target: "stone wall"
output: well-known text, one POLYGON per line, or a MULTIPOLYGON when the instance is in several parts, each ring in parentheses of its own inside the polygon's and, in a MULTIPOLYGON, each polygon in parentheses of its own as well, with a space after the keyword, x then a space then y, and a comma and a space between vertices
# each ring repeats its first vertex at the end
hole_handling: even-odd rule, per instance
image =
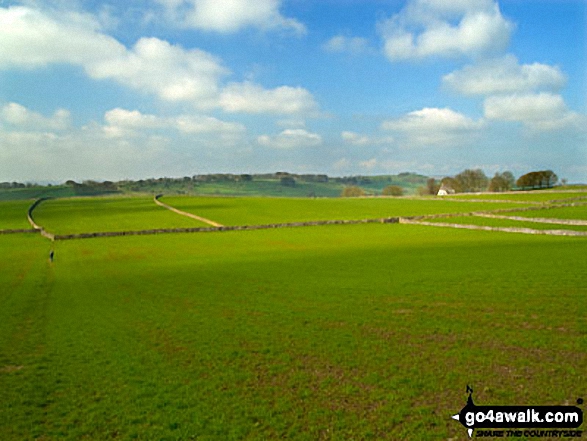
POLYGON ((374 223, 399 223, 401 218, 396 217, 392 218, 373 219, 353 220, 334 220, 282 223, 259 225, 226 226, 216 227, 177 228, 171 229, 156 229, 132 231, 106 232, 99 232, 75 234, 63 235, 55 235, 53 240, 64 240, 81 239, 101 237, 133 236, 138 235, 149 235, 175 233, 219 232, 226 231, 238 231, 301 227, 327 225, 344 225, 374 223))

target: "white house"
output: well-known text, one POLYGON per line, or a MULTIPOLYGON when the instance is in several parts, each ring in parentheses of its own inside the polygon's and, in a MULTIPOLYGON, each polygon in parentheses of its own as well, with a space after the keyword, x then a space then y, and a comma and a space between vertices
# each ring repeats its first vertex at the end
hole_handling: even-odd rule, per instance
POLYGON ((437 196, 444 196, 448 195, 455 194, 455 190, 443 184, 438 191, 437 196))

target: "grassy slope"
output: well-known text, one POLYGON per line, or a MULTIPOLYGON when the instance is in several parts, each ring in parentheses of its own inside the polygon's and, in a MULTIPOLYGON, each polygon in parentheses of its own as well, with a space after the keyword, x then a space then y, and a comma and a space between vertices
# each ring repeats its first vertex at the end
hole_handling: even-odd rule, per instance
POLYGON ((587 219, 587 205, 581 205, 583 206, 568 207, 554 208, 542 210, 535 210, 520 212, 507 213, 507 215, 513 216, 534 217, 564 219, 587 219))
POLYGON ((12 288, 3 292, 0 313, 0 431, 5 439, 162 439, 320 439, 464 439, 464 429, 449 417, 465 404, 464 385, 473 384, 478 404, 560 404, 584 395, 587 378, 587 304, 587 274, 583 269, 587 243, 583 238, 564 238, 450 230, 404 225, 368 225, 210 234, 112 238, 56 243, 56 260, 52 267, 46 262, 47 243, 36 237, 0 237, 1 283, 12 288))
POLYGON ((186 197, 162 197, 162 201, 176 208, 228 225, 258 224, 335 219, 355 219, 378 218, 400 216, 411 216, 438 213, 470 212, 475 210, 508 208, 524 205, 502 203, 498 204, 467 202, 444 201, 439 199, 421 200, 397 198, 355 198, 333 199, 297 199, 275 198, 208 198, 186 197))
MULTIPOLYGON (((472 216, 462 216, 457 217, 433 219, 427 220, 428 221, 439 223, 449 223, 497 227, 503 227, 526 228, 541 230, 564 230, 587 231, 587 226, 582 226, 546 223, 531 222, 527 222, 515 220, 487 218, 472 216)), ((505 214, 510 215, 510 213, 505 214)))
POLYGON ((207 224, 174 213, 164 208, 157 206, 150 197, 123 198, 119 197, 110 198, 106 197, 101 198, 80 198, 49 200, 42 203, 34 210, 33 215, 36 222, 50 232, 58 234, 71 234, 75 233, 136 230, 159 228, 183 228, 208 226, 207 224))
POLYGON ((27 212, 33 201, 31 200, 24 200, 20 201, 0 201, 0 230, 5 229, 26 229, 31 227, 27 219, 27 212))
POLYGON ((447 198, 460 200, 463 199, 473 199, 496 200, 526 201, 543 202, 547 202, 553 200, 561 200, 577 198, 579 197, 587 200, 587 192, 583 191, 572 191, 558 192, 555 190, 543 190, 545 191, 523 192, 489 193, 479 194, 460 194, 443 197, 447 198))

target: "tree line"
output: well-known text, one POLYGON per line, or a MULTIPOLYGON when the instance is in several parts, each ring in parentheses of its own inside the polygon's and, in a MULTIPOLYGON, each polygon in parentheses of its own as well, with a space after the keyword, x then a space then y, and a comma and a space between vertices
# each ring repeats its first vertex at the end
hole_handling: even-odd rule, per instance
POLYGON ((418 192, 422 195, 436 195, 442 187, 448 193, 463 193, 482 192, 486 191, 493 192, 504 192, 514 190, 526 190, 551 188, 558 183, 558 176, 551 170, 533 171, 525 174, 516 179, 511 171, 497 172, 490 180, 481 169, 467 169, 454 176, 447 176, 438 181, 434 178, 428 178, 426 187, 421 187, 418 192))

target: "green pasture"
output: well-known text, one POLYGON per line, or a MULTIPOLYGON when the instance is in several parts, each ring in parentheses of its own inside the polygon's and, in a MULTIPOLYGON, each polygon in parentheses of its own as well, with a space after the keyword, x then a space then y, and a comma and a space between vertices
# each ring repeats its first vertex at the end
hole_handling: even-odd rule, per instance
MULTIPOLYGON (((429 222, 472 225, 496 227, 503 227, 526 228, 541 230, 564 230, 587 231, 587 226, 582 226, 548 223, 544 223, 525 221, 521 221, 510 219, 503 219, 489 218, 474 216, 460 216, 456 217, 452 217, 432 219, 425 219, 429 222)), ((510 215, 510 213, 505 214, 510 215)))
POLYGON ((13 229, 23 229, 32 228, 27 219, 27 213, 29 208, 33 202, 32 200, 20 200, 18 201, 0 201, 0 230, 13 229))
POLYGON ((557 207, 541 210, 534 210, 517 212, 507 213, 508 216, 517 216, 533 218, 533 217, 561 219, 580 220, 587 220, 587 204, 583 205, 568 207, 557 207))
POLYGON ((57 234, 72 234, 88 232, 99 232, 141 230, 163 228, 186 228, 210 226, 201 222, 172 212, 155 204, 152 197, 101 197, 91 198, 51 199, 43 202, 34 210, 33 215, 36 223, 44 227, 47 231, 57 234))
POLYGON ((536 190, 538 191, 526 192, 516 192, 494 193, 473 194, 467 193, 445 196, 443 198, 459 200, 467 199, 484 200, 520 201, 541 202, 545 203, 554 200, 569 200, 577 198, 584 198, 587 202, 587 191, 577 191, 567 190, 563 191, 549 190, 536 190))
POLYGON ((447 201, 435 198, 425 199, 393 198, 340 198, 336 199, 316 198, 272 198, 190 197, 164 197, 160 200, 178 209, 210 219, 225 225, 249 225, 338 219, 343 220, 371 219, 404 216, 414 216, 441 213, 465 213, 481 210, 523 207, 524 203, 501 203, 497 204, 461 201, 447 201))
POLYGON ((464 428, 449 417, 465 406, 467 383, 474 387, 476 404, 565 404, 587 395, 587 274, 584 269, 587 238, 536 236, 403 225, 371 224, 234 232, 122 237, 54 242, 55 262, 47 261, 51 243, 39 236, 18 235, 0 237, 0 303, 0 431, 3 440, 78 440, 82 439, 159 440, 323 439, 346 440, 467 440, 464 428))

